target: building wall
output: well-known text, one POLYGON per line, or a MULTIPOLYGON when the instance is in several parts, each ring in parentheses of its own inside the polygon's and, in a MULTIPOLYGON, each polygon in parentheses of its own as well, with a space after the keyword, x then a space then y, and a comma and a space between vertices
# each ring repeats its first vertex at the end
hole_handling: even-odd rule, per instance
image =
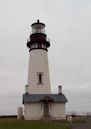
POLYGON ((24 109, 25 107, 24 112, 24 116, 25 120, 38 120, 42 118, 42 112, 41 107, 41 103, 36 103, 32 104, 24 104, 24 109))
POLYGON ((52 103, 51 106, 50 112, 52 119, 58 120, 59 119, 66 119, 66 106, 65 108, 66 104, 64 103, 52 103))
POLYGON ((51 93, 50 82, 49 72, 48 63, 48 57, 47 52, 46 50, 36 49, 34 51, 33 49, 30 53, 29 51, 29 65, 28 76, 28 80, 27 85, 28 83, 29 87, 27 87, 28 91, 28 93, 33 94, 49 94, 51 93), (43 78, 42 80, 43 84, 38 84, 38 72, 42 72, 43 74, 42 78, 43 78))
MULTIPOLYGON (((24 104, 25 109, 24 116, 25 120, 39 120, 45 118, 43 117, 44 113, 44 108, 43 103, 34 103, 32 104, 24 104)), ((51 119, 58 120, 62 119, 66 119, 66 116, 65 103, 51 103, 53 104, 49 104, 49 114, 51 118, 51 119)))

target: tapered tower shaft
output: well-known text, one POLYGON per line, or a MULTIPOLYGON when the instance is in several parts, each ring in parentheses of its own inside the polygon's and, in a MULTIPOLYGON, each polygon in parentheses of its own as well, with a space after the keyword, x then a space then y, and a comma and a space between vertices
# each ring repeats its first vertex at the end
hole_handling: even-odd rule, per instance
POLYGON ((48 48, 50 45, 49 41, 47 39, 47 35, 45 33, 45 26, 44 24, 39 22, 39 19, 37 22, 31 25, 32 29, 32 34, 31 34, 29 39, 27 43, 27 45, 29 49, 29 61, 28 76, 28 80, 27 84, 28 84, 26 87, 26 92, 28 92, 30 94, 49 94, 51 93, 50 82, 49 72, 48 57, 48 48))

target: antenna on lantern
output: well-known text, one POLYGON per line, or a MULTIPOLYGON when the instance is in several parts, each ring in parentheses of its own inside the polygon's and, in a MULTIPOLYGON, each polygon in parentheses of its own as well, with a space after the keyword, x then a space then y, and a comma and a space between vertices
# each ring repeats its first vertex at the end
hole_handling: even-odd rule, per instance
POLYGON ((37 23, 39 23, 39 19, 38 18, 37 23))

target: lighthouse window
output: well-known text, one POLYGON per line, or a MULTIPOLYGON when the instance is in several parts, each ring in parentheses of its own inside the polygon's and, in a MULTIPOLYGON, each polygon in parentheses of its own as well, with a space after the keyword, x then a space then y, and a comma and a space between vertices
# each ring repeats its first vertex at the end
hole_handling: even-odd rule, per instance
POLYGON ((46 45, 42 44, 42 48, 45 48, 45 46, 46 45))
POLYGON ((32 48, 34 48, 34 44, 32 44, 32 48))
POLYGON ((39 83, 42 83, 42 76, 43 75, 39 74, 39 83))
POLYGON ((35 48, 39 47, 38 46, 36 42, 35 44, 35 48))
POLYGON ((38 47, 41 48, 41 44, 39 42, 38 47))
POLYGON ((38 72, 38 84, 43 84, 43 73, 42 72, 38 72))

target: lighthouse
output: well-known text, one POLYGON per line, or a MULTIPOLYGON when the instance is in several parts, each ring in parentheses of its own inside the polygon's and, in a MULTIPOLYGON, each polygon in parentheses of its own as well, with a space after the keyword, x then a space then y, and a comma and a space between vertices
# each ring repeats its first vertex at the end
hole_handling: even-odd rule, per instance
POLYGON ((27 46, 29 50, 29 58, 28 75, 28 79, 27 84, 25 87, 25 94, 23 94, 24 113, 24 119, 27 120, 31 120, 50 119, 58 120, 63 118, 64 120, 66 117, 66 109, 65 105, 67 101, 66 97, 65 96, 62 92, 62 86, 59 86, 58 93, 59 94, 53 94, 51 93, 50 78, 49 72, 48 57, 48 49, 50 46, 50 42, 45 31, 45 24, 37 20, 37 22, 36 22, 31 25, 32 31, 29 38, 27 42, 27 46))
POLYGON ((27 45, 29 49, 29 62, 28 79, 28 83, 26 84, 28 84, 27 88, 28 86, 28 90, 27 92, 31 94, 42 94, 40 93, 46 94, 48 93, 49 94, 51 93, 50 82, 49 72, 48 61, 48 49, 50 45, 50 43, 48 39, 46 34, 45 33, 45 24, 39 22, 39 20, 37 20, 37 22, 31 25, 32 29, 32 33, 31 33, 29 41, 28 40, 27 45))

